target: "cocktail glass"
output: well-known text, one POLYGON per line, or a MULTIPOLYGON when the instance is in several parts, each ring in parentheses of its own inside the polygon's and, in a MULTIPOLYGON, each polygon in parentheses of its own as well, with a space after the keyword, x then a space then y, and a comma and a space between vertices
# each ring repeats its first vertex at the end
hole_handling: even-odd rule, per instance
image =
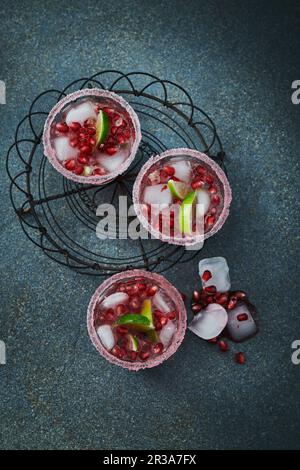
POLYGON ((44 152, 53 166, 67 178, 78 182, 99 185, 109 182, 126 170, 134 159, 141 139, 141 134, 139 120, 133 109, 121 96, 109 91, 98 89, 84 89, 68 95, 57 103, 50 112, 45 124, 43 138, 44 152))
POLYGON ((133 190, 133 199, 135 211, 142 224, 153 237, 172 244, 183 245, 195 245, 213 235, 220 230, 228 216, 232 196, 230 185, 224 172, 217 163, 205 154, 188 148, 180 148, 169 150, 157 156, 150 158, 141 169, 136 179, 133 190))
POLYGON ((112 276, 101 284, 92 297, 88 308, 87 319, 87 327, 91 339, 98 352, 110 362, 130 370, 136 371, 142 369, 157 366, 174 354, 180 345, 184 337, 186 329, 186 311, 180 292, 161 275, 141 270, 129 270, 112 276))

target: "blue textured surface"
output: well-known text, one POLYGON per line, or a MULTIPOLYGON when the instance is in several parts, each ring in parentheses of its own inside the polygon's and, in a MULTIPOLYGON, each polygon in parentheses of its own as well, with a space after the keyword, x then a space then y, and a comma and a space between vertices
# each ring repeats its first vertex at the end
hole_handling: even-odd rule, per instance
MULTIPOLYGON (((291 104, 291 82, 299 78, 299 2, 183 1, 115 1, 103 3, 94 1, 10 2, 3 0, 1 4, 1 79, 6 81, 8 105, 0 107, 2 156, 1 187, 1 304, 0 337, 7 345, 7 366, 0 366, 0 448, 154 448, 299 448, 300 392, 300 368, 291 364, 291 342, 300 337, 298 275, 299 247, 298 217, 299 145, 300 107, 291 104), (228 168, 234 196, 231 214, 222 231, 208 242, 199 256, 225 256, 229 263, 233 287, 245 289, 259 310, 261 332, 254 339, 224 355, 188 332, 181 348, 167 363, 154 370, 133 374, 109 364, 97 354, 87 335, 85 317, 88 301, 99 282, 72 272, 53 263, 24 237, 9 202, 5 158, 16 124, 26 113, 33 98, 45 89, 63 87, 72 80, 108 68, 126 71, 144 70, 179 83, 190 91, 195 101, 214 118, 229 158, 228 168), (241 349, 247 354, 248 362, 243 368, 232 361, 232 351, 241 349)), ((188 268, 177 267, 168 273, 169 280, 188 294, 197 286, 197 263, 196 259, 188 268)))

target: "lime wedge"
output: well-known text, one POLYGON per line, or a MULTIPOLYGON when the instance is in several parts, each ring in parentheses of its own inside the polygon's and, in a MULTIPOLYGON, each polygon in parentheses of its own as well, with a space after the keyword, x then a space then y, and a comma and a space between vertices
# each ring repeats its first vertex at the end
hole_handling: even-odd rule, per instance
POLYGON ((153 325, 151 325, 149 319, 146 317, 140 314, 126 314, 119 317, 119 318, 116 323, 117 325, 121 325, 125 326, 129 329, 132 329, 138 331, 146 332, 152 329, 154 329, 153 325))
POLYGON ((168 186, 170 191, 172 195, 173 196, 177 198, 182 200, 186 197, 188 190, 186 183, 182 182, 178 182, 171 179, 171 180, 168 181, 168 186))
POLYGON ((109 119, 107 114, 102 110, 100 110, 100 111, 97 118, 96 127, 96 146, 102 144, 105 140, 108 134, 109 130, 109 119))
POLYGON ((129 337, 130 345, 130 349, 133 351, 137 351, 138 349, 139 344, 137 339, 136 336, 130 334, 129 337))
POLYGON ((143 301, 141 315, 148 319, 152 330, 153 329, 154 329, 153 319, 152 308, 151 300, 149 299, 147 299, 143 301))
POLYGON ((183 234, 190 235, 192 232, 192 224, 193 206, 197 193, 198 192, 194 191, 188 194, 183 201, 180 207, 179 214, 179 225, 180 229, 183 234))

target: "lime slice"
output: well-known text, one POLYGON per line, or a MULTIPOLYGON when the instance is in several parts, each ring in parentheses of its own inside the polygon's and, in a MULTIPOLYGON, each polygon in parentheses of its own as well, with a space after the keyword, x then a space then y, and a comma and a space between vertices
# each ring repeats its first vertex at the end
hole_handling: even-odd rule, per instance
POLYGON ((130 349, 133 351, 138 351, 138 348, 139 344, 137 339, 136 336, 130 334, 129 337, 130 345, 130 349))
POLYGON ((125 326, 129 329, 132 329, 138 331, 146 332, 154 328, 150 323, 149 319, 146 317, 140 314, 126 314, 118 318, 116 323, 117 325, 121 325, 125 326))
POLYGON ((186 197, 188 190, 186 183, 182 182, 178 182, 171 179, 171 180, 168 181, 168 186, 170 191, 173 196, 177 198, 182 200, 186 197))
POLYGON ((152 308, 151 300, 149 299, 147 299, 143 301, 141 315, 148 319, 152 330, 153 329, 154 329, 153 319, 152 308))
POLYGON ((179 214, 179 225, 180 229, 183 234, 190 235, 192 232, 192 224, 193 206, 197 193, 198 192, 194 191, 188 194, 183 201, 180 207, 179 214))
POLYGON ((102 110, 100 110, 100 111, 97 118, 96 127, 96 146, 102 144, 105 140, 108 134, 109 130, 109 119, 107 114, 102 110))

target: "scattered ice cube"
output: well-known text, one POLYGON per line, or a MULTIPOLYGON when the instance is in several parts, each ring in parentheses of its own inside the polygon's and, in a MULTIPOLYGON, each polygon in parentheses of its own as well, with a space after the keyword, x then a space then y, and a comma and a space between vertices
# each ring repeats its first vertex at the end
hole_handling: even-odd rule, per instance
POLYGON ((66 115, 65 120, 68 125, 72 122, 78 122, 82 125, 83 125, 85 120, 92 118, 96 119, 97 117, 94 104, 90 101, 84 101, 77 105, 72 106, 69 111, 67 111, 66 115))
POLYGON ((110 350, 114 347, 115 343, 115 340, 112 329, 109 325, 102 325, 97 328, 97 333, 103 346, 108 350, 110 350))
POLYGON ((216 337, 222 332, 226 325, 228 320, 228 316, 226 311, 223 307, 218 304, 212 303, 194 317, 188 327, 192 332, 201 338, 207 340, 211 339, 216 337))
POLYGON ((171 204, 172 200, 172 196, 170 191, 167 185, 165 184, 157 184, 159 185, 148 186, 145 188, 144 193, 144 202, 147 204, 154 205, 152 204, 161 205, 167 205, 171 204))
POLYGON ((101 303, 101 308, 106 309, 114 308, 119 304, 125 304, 128 302, 129 298, 128 294, 124 292, 117 292, 115 293, 110 295, 104 299, 101 303))
POLYGON ((255 321, 251 313, 246 302, 241 301, 237 305, 233 310, 228 311, 228 317, 227 330, 229 334, 233 341, 240 342, 245 340, 253 336, 257 333, 258 329, 255 321), (237 317, 244 313, 248 316, 247 320, 239 321, 237 317))
POLYGON ((205 214, 206 214, 209 208, 210 204, 210 197, 208 192, 204 189, 199 189, 197 192, 197 204, 199 207, 197 206, 197 214, 199 211, 200 208, 200 215, 205 214))
POLYGON ((159 334, 160 340, 164 346, 164 347, 168 347, 176 330, 176 328, 177 328, 175 323, 169 321, 162 329, 159 334))
POLYGON ((97 161, 106 171, 110 173, 116 170, 125 160, 128 157, 129 153, 129 148, 128 146, 120 149, 115 155, 111 156, 99 152, 96 156, 97 161))
POLYGON ((163 295, 159 290, 154 296, 153 299, 153 303, 156 308, 163 313, 167 313, 171 311, 171 309, 169 305, 165 299, 163 295))
POLYGON ((183 160, 184 161, 177 161, 179 162, 172 163, 172 165, 175 170, 175 177, 176 177, 182 181, 189 183, 190 181, 191 168, 188 162, 183 160))
POLYGON ((77 155, 78 151, 77 149, 70 146, 68 137, 64 136, 60 136, 53 139, 53 143, 56 154, 57 159, 61 162, 70 158, 74 158, 77 155))
POLYGON ((230 289, 231 285, 229 275, 229 268, 226 259, 222 257, 211 257, 213 258, 202 259, 199 263, 199 275, 200 275, 203 287, 215 286, 218 292, 226 292, 230 289), (211 272, 212 276, 208 281, 204 282, 202 279, 202 273, 207 270, 211 272))

